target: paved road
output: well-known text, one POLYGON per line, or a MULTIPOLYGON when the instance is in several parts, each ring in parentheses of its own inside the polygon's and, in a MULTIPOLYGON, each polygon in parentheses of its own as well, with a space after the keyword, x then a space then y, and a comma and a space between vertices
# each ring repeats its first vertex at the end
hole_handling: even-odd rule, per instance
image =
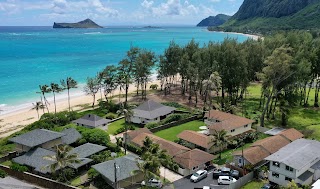
MULTIPOLYGON (((173 181, 174 189, 193 189, 196 187, 210 186, 211 188, 212 189, 221 189, 225 187, 217 184, 217 179, 213 179, 212 176, 212 171, 209 171, 208 176, 208 177, 196 183, 194 183, 190 181, 190 176, 186 177, 185 177, 174 182, 173 181)), ((172 188, 170 187, 163 187, 166 189, 172 188)))

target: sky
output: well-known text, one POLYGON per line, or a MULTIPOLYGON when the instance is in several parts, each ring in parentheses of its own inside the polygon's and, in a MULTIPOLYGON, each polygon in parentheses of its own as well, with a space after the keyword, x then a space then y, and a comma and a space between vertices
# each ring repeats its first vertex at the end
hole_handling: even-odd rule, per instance
POLYGON ((50 26, 55 22, 77 22, 89 18, 98 24, 104 26, 122 26, 145 25, 195 25, 203 19, 209 16, 214 16, 220 13, 232 15, 236 12, 242 4, 243 0, 0 0, 0 26, 50 26))

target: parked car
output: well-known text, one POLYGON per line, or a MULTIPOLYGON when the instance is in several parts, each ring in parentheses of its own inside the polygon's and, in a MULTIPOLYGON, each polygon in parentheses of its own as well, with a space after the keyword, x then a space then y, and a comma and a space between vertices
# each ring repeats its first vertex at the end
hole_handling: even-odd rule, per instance
POLYGON ((146 186, 148 186, 156 188, 162 188, 162 186, 163 186, 161 181, 158 180, 153 178, 153 179, 148 180, 147 183, 144 181, 142 181, 141 185, 146 186))
POLYGON ((263 189, 275 189, 276 187, 275 186, 268 183, 266 184, 265 184, 260 188, 263 189))
POLYGON ((231 169, 226 167, 222 167, 224 168, 221 168, 221 171, 220 176, 231 176, 231 169))
POLYGON ((194 182, 198 182, 198 181, 202 180, 202 179, 207 177, 207 171, 205 170, 200 170, 198 171, 191 176, 190 181, 194 182))
POLYGON ((213 171, 213 179, 218 179, 220 175, 221 171, 221 169, 217 168, 216 167, 213 171))
POLYGON ((237 170, 231 170, 231 176, 234 178, 239 179, 239 171, 237 170))
POLYGON ((230 176, 219 176, 218 181, 218 185, 225 184, 223 185, 228 185, 232 183, 235 183, 237 180, 234 178, 230 176))

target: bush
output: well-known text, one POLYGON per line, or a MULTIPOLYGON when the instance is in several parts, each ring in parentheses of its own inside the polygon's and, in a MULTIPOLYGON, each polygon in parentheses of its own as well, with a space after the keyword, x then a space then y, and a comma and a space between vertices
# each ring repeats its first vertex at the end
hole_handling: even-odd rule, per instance
POLYGON ((159 126, 159 123, 155 122, 150 122, 146 124, 145 127, 148 127, 146 128, 151 129, 159 126))
POLYGON ((131 144, 127 144, 127 149, 132 152, 136 154, 141 155, 141 149, 131 144))
POLYGON ((113 152, 120 152, 121 150, 121 148, 115 144, 110 142, 106 145, 107 149, 108 150, 109 150, 113 152))
POLYGON ((17 163, 12 163, 12 166, 11 164, 10 169, 21 172, 25 172, 28 171, 28 167, 21 165, 17 163))
POLYGON ((120 104, 115 104, 113 101, 109 100, 111 101, 106 102, 108 101, 100 101, 99 104, 100 109, 108 110, 108 112, 111 112, 116 113, 120 108, 120 104))
POLYGON ((59 176, 58 174, 57 180, 60 182, 66 182, 72 179, 72 177, 73 179, 75 175, 75 171, 73 169, 69 168, 66 168, 61 171, 59 171, 59 176))
POLYGON ((100 145, 104 145, 105 146, 110 142, 110 138, 108 134, 105 132, 99 129, 85 129, 81 128, 79 132, 82 134, 84 140, 86 140, 88 142, 100 145))
POLYGON ((111 113, 106 114, 106 118, 109 119, 113 120, 114 119, 118 118, 118 115, 114 113, 113 113, 109 112, 111 113))
POLYGON ((107 150, 91 156, 91 157, 93 160, 95 164, 101 163, 112 159, 114 158, 111 155, 111 151, 107 150))
POLYGON ((158 84, 152 84, 151 86, 150 84, 150 89, 156 90, 158 88, 158 84))
POLYGON ((190 114, 172 114, 170 115, 161 121, 160 124, 161 125, 169 123, 176 121, 182 120, 187 118, 191 116, 190 114))
POLYGON ((0 169, 0 178, 4 178, 8 175, 7 174, 4 170, 0 169))
MULTIPOLYGON (((117 129, 114 134, 115 135, 119 134, 120 133, 125 132, 126 128, 125 130, 125 127, 120 127, 122 128, 117 129)), ((128 131, 129 130, 135 130, 135 127, 133 125, 129 124, 127 126, 128 131)))
POLYGON ((97 177, 98 175, 99 177, 99 171, 98 173, 95 169, 91 168, 90 168, 88 172, 88 176, 90 180, 91 180, 97 177))

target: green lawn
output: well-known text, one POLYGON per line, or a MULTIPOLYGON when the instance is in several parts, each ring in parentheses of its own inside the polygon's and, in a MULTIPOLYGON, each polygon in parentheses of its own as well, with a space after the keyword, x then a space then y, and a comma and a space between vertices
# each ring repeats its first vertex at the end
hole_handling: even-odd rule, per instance
POLYGON ((71 181, 71 185, 73 186, 77 186, 81 184, 81 180, 80 177, 81 176, 77 177, 71 181))
POLYGON ((9 161, 6 161, 0 164, 10 167, 12 165, 12 161, 8 160, 9 161))
POLYGON ((240 188, 243 189, 259 189, 265 184, 263 182, 259 181, 252 181, 250 182, 244 186, 240 188))
MULTIPOLYGON (((108 125, 108 131, 107 129, 108 134, 110 134, 114 135, 115 132, 120 128, 125 127, 125 119, 121 119, 116 121, 108 125)), ((138 126, 134 124, 129 124, 135 127, 136 128, 138 128, 138 126)))
POLYGON ((199 127, 202 126, 203 126, 206 124, 202 121, 196 120, 194 121, 193 121, 183 124, 167 129, 160 131, 155 133, 155 135, 167 140, 172 141, 179 139, 177 137, 178 134, 185 130, 188 130, 199 131, 199 127))

